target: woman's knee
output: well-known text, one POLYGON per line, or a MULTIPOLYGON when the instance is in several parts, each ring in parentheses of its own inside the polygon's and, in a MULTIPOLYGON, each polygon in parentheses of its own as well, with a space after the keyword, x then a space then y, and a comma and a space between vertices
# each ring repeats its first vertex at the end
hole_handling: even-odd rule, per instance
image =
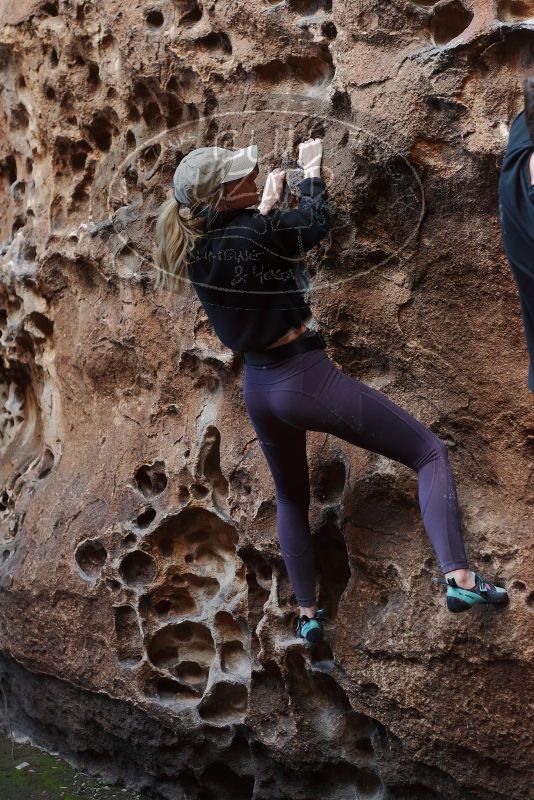
POLYGON ((439 437, 431 431, 429 429, 425 438, 426 446, 425 452, 419 459, 415 468, 418 470, 422 467, 431 462, 440 460, 446 463, 449 461, 449 452, 448 445, 439 437))

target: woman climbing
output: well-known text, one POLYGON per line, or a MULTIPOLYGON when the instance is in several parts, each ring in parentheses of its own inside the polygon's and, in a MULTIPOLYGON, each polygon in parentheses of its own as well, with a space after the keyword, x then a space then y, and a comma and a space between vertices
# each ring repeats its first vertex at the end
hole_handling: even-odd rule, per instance
POLYGON ((278 532, 281 550, 300 611, 295 633, 310 643, 322 639, 326 609, 317 609, 313 544, 308 518, 310 491, 306 446, 306 431, 320 431, 395 460, 417 471, 419 502, 424 525, 445 579, 433 579, 447 587, 446 605, 451 612, 464 611, 479 603, 498 605, 509 600, 506 591, 469 570, 462 535, 457 497, 446 446, 433 432, 378 391, 337 369, 326 353, 324 336, 305 325, 312 320, 310 307, 304 296, 308 284, 301 260, 304 254, 318 244, 331 228, 326 186, 321 177, 322 141, 316 138, 300 143, 298 163, 303 170, 298 209, 275 209, 283 190, 285 171, 277 168, 268 175, 259 208, 257 145, 235 150, 216 147, 197 148, 183 158, 174 172, 174 196, 162 204, 156 224, 156 284, 179 290, 191 280, 214 330, 224 345, 244 356, 243 395, 246 409, 275 483, 278 532))

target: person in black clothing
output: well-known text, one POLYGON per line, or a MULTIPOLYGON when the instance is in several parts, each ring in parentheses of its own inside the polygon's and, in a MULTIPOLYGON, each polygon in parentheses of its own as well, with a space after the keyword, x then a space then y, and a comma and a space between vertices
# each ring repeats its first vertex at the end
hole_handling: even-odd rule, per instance
POLYGON ((519 293, 521 313, 529 356, 528 386, 534 393, 534 77, 525 82, 525 109, 516 116, 512 124, 499 180, 499 206, 503 243, 519 293))
POLYGON ((306 431, 323 431, 407 465, 417 471, 420 506, 424 525, 446 580, 434 579, 447 587, 446 606, 453 612, 464 611, 479 603, 499 605, 508 600, 506 591, 469 570, 463 541, 457 495, 445 444, 430 430, 385 395, 340 371, 326 354, 324 337, 305 323, 311 323, 311 309, 304 297, 309 286, 302 257, 330 233, 331 215, 326 184, 321 178, 322 140, 313 138, 299 145, 299 164, 303 170, 298 209, 276 209, 286 176, 282 169, 269 173, 259 207, 257 149, 255 145, 235 151, 202 147, 183 157, 174 174, 174 197, 163 203, 156 225, 156 261, 163 284, 191 281, 216 334, 227 347, 244 355, 243 397, 248 414, 275 483, 278 533, 285 565, 300 610, 295 633, 307 642, 320 641, 327 609, 316 607, 315 568, 312 537, 308 519, 310 489, 306 447, 306 431))

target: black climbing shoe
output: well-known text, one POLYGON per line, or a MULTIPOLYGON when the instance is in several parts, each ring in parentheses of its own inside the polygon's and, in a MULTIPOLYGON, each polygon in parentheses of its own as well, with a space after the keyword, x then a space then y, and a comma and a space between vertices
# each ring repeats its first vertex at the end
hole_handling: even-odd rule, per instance
POLYGON ((433 578, 434 582, 447 587, 446 605, 449 611, 454 612, 460 612, 465 611, 477 604, 488 604, 498 606, 503 605, 508 602, 509 598, 506 589, 495 585, 483 579, 482 577, 475 573, 475 584, 471 589, 466 589, 458 586, 454 578, 450 578, 446 580, 439 578, 433 578))
POLYGON ((326 613, 326 609, 317 609, 311 619, 307 615, 303 615, 298 618, 296 628, 296 635, 311 643, 316 643, 322 640, 324 632, 322 622, 327 619, 326 613))

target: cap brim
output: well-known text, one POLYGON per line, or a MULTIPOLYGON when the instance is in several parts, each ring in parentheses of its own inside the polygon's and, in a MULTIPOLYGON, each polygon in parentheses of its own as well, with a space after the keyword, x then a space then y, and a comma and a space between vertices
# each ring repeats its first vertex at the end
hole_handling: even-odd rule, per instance
POLYGON ((250 173, 256 165, 258 157, 258 146, 254 144, 247 147, 235 151, 230 161, 229 169, 222 183, 224 183, 244 177, 250 173))

